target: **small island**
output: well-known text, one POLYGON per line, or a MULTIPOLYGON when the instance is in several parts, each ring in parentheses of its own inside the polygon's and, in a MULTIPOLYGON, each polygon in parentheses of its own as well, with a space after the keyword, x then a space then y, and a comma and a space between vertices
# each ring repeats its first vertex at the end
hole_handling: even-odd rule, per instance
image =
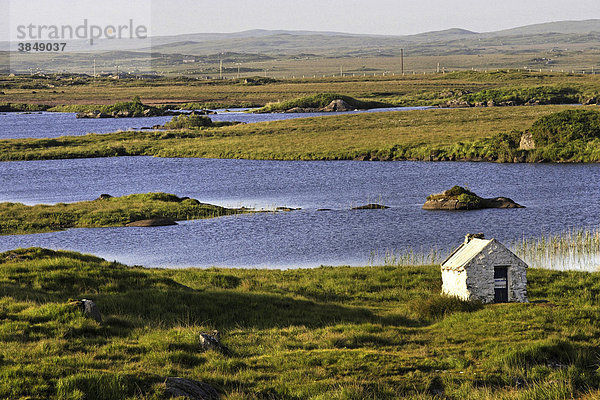
POLYGON ((41 204, 33 206, 16 203, 0 203, 0 235, 6 235, 25 234, 58 231, 75 228, 123 227, 151 227, 176 225, 175 221, 212 218, 229 215, 251 213, 256 211, 242 208, 226 208, 201 202, 195 199, 164 193, 148 193, 144 194, 135 194, 119 197, 113 197, 107 194, 102 194, 97 200, 47 205, 41 204))
POLYGON ((433 194, 428 196, 422 208, 425 210, 471 210, 493 208, 526 208, 515 202, 509 198, 504 197, 488 198, 483 198, 468 190, 460 186, 455 186, 450 189, 440 194, 433 194))

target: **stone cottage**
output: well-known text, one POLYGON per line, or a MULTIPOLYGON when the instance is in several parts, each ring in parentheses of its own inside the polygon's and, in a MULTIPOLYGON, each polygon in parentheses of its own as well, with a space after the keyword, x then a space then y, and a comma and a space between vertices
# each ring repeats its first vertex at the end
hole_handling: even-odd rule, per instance
POLYGON ((477 300, 487 303, 518 302, 527 302, 526 277, 527 265, 519 258, 495 239, 485 240, 483 234, 470 234, 465 236, 465 240, 441 265, 442 279, 443 283, 442 290, 443 294, 460 298, 464 300, 477 300))

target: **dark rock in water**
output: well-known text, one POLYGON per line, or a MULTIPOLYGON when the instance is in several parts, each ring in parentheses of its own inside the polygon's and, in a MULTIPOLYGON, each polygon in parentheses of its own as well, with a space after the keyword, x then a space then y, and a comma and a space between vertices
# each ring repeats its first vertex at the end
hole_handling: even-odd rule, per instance
POLYGON ((297 208, 283 207, 278 207, 277 206, 276 211, 282 211, 287 212, 301 210, 301 208, 297 208))
POLYGON ((365 205, 356 207, 353 207, 352 210, 356 210, 375 209, 387 209, 391 207, 389 207, 384 205, 376 204, 369 204, 365 205))
POLYGON ((513 201, 512 199, 504 197, 498 197, 494 198, 483 199, 483 208, 525 208, 525 207, 513 201))
POLYGON ((219 395, 215 388, 205 383, 197 381, 176 377, 168 377, 165 382, 166 386, 165 395, 167 399, 174 398, 182 398, 192 400, 219 400, 219 395))
POLYGON ((112 197, 114 197, 109 194, 101 194, 98 199, 100 200, 104 200, 112 198, 112 197))
POLYGON ((286 113, 305 113, 314 112, 318 111, 316 109, 304 108, 296 107, 294 107, 290 109, 283 111, 286 113))
POLYGON ((142 220, 131 222, 125 225, 128 227, 154 227, 165 226, 178 225, 175 221, 169 218, 163 218, 157 217, 159 218, 154 218, 146 220, 142 220))
POLYGON ((319 209, 315 210, 318 212, 327 211, 332 211, 332 209, 324 208, 319 209))
POLYGON ((220 334, 218 331, 214 331, 210 334, 206 333, 200 333, 199 338, 200 346, 203 351, 207 351, 211 350, 219 352, 226 355, 230 355, 231 351, 225 346, 220 342, 220 334))
POLYGON ((80 300, 73 300, 70 304, 77 306, 86 316, 93 319, 99 323, 102 323, 102 319, 101 314, 96 304, 91 300, 85 299, 80 300))

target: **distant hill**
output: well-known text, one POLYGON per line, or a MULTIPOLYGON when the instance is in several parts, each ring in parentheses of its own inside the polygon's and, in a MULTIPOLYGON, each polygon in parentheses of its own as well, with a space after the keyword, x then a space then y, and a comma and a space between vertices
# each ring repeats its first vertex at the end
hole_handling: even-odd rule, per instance
POLYGON ((498 31, 489 33, 492 35, 497 36, 528 35, 533 35, 554 33, 569 34, 586 34, 592 32, 600 32, 600 19, 589 19, 591 20, 575 21, 563 21, 544 23, 531 25, 498 31))
POLYGON ((400 48, 409 48, 412 55, 451 54, 467 54, 484 51, 502 52, 502 47, 511 46, 539 47, 578 43, 593 43, 597 46, 598 36, 593 33, 600 33, 600 19, 580 21, 563 21, 531 25, 493 32, 480 33, 457 28, 402 36, 396 36, 353 34, 337 32, 251 30, 233 33, 203 33, 152 38, 153 51, 174 54, 207 55, 226 51, 242 53, 266 54, 272 56, 305 53, 330 56, 376 55, 380 53, 388 55, 397 55, 400 48))

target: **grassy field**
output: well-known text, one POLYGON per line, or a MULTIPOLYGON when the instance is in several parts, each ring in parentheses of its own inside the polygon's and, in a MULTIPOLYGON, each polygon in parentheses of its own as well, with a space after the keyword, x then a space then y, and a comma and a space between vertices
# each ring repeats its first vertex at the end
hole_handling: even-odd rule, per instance
MULTIPOLYGON (((510 132, 527 130, 538 118, 560 111, 577 108, 576 106, 537 106, 533 107, 505 107, 421 110, 406 112, 393 112, 311 118, 179 131, 129 132, 48 139, 20 139, 0 141, 0 161, 124 156, 128 155, 137 156, 223 158, 290 160, 465 160, 515 161, 514 149, 507 149, 508 142, 518 146, 519 134, 510 136, 510 132)), ((564 147, 564 153, 557 154, 536 150, 528 153, 518 152, 521 161, 596 161, 600 159, 599 148, 596 142, 589 142, 581 148, 564 147)))
POLYGON ((136 194, 120 197, 115 197, 75 203, 61 203, 54 205, 41 205, 29 206, 18 203, 0 203, 0 235, 33 233, 57 231, 72 228, 81 228, 123 226, 127 223, 154 218, 169 218, 173 220, 184 220, 208 218, 251 212, 245 209, 230 209, 202 203, 194 199, 180 198, 174 195, 162 193, 149 193, 147 194, 136 194))
POLYGON ((304 270, 179 269, 170 270, 129 267, 76 253, 31 249, 0 253, 0 399, 161 399, 166 376, 179 376, 212 384, 227 399, 545 399, 598 398, 600 391, 599 357, 600 274, 529 269, 528 277, 529 304, 478 305, 440 298, 440 267, 326 267, 304 270), (218 329, 231 355, 200 351, 198 334, 218 329), (86 318, 68 303, 71 298, 87 298, 95 301, 104 317, 102 324, 86 318))
POLYGON ((244 79, 222 80, 201 80, 186 77, 145 80, 128 79, 118 80, 103 78, 94 79, 75 76, 60 77, 0 76, 0 103, 23 103, 52 105, 85 104, 111 104, 121 101, 128 101, 138 95, 144 103, 153 105, 166 104, 198 103, 207 108, 244 106, 263 106, 268 103, 288 100, 325 93, 337 93, 353 97, 363 101, 374 101, 399 105, 419 105, 439 103, 464 94, 499 88, 566 87, 572 88, 584 94, 600 92, 600 75, 589 75, 558 73, 497 70, 486 73, 470 71, 444 74, 408 75, 363 76, 359 74, 355 76, 279 79, 269 83, 246 84, 244 79))

